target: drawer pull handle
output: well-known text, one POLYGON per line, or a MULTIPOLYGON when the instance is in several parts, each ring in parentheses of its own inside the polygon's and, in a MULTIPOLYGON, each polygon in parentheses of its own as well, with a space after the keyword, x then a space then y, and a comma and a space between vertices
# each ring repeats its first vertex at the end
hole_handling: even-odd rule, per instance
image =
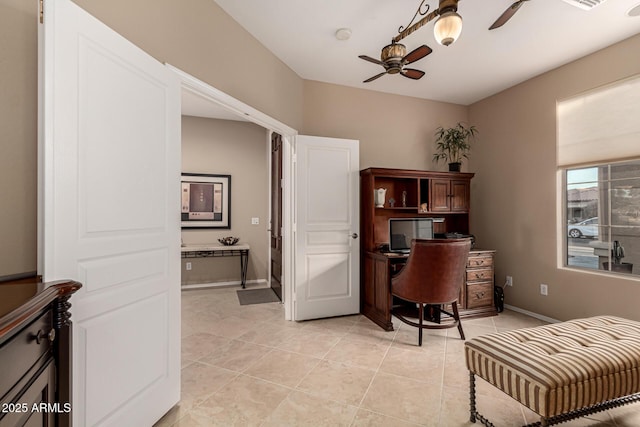
POLYGON ((477 299, 481 299, 483 298, 485 293, 483 292, 478 293, 476 295, 477 299))
POLYGON ((48 334, 44 332, 41 330, 39 330, 35 338, 36 343, 39 344, 42 342, 40 341, 46 338, 51 342, 55 341, 56 334, 55 329, 52 328, 49 332, 48 334))

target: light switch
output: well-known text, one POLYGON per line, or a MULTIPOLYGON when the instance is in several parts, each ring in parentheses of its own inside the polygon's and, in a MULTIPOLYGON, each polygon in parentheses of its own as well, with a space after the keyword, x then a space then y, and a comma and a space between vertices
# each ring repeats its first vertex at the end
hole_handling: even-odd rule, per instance
POLYGON ((251 220, 251 224, 254 225, 259 225, 259 218, 257 217, 253 217, 251 220))

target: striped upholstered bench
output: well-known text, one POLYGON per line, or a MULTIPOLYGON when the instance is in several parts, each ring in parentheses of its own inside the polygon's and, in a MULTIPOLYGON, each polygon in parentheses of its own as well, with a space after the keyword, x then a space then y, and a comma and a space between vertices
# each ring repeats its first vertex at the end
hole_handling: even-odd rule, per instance
POLYGON ((470 390, 471 422, 478 420, 486 426, 494 426, 476 410, 475 387, 475 376, 480 377, 538 414, 542 418, 531 426, 547 426, 626 404, 640 401, 640 322, 609 316, 599 316, 536 327, 497 333, 473 338, 465 343, 466 362, 470 373, 470 390))

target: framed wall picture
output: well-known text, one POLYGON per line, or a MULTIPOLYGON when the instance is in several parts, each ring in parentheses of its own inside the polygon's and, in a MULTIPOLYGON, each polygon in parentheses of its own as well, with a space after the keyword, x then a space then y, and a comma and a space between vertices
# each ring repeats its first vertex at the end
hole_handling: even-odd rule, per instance
POLYGON ((181 222, 182 228, 212 228, 229 229, 231 225, 231 217, 230 213, 231 203, 231 175, 226 175, 183 173, 181 179, 181 222))

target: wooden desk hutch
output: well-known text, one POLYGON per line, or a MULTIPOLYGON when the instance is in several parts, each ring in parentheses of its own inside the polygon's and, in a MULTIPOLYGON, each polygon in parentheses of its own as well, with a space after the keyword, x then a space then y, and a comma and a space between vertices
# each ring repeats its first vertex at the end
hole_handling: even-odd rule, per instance
MULTIPOLYGON (((454 233, 469 234, 470 182, 475 174, 377 168, 368 168, 360 172, 361 192, 361 313, 386 330, 393 330, 391 319, 391 307, 393 303, 389 287, 389 277, 400 269, 406 260, 406 256, 382 252, 379 247, 389 243, 388 218, 426 217, 443 218, 443 222, 434 222, 434 233, 454 233), (385 187, 386 193, 384 207, 375 207, 374 190, 385 187)), ((458 302, 461 317, 479 317, 497 314, 493 300, 494 272, 493 265, 494 251, 473 248, 467 266, 467 273, 458 302)))

